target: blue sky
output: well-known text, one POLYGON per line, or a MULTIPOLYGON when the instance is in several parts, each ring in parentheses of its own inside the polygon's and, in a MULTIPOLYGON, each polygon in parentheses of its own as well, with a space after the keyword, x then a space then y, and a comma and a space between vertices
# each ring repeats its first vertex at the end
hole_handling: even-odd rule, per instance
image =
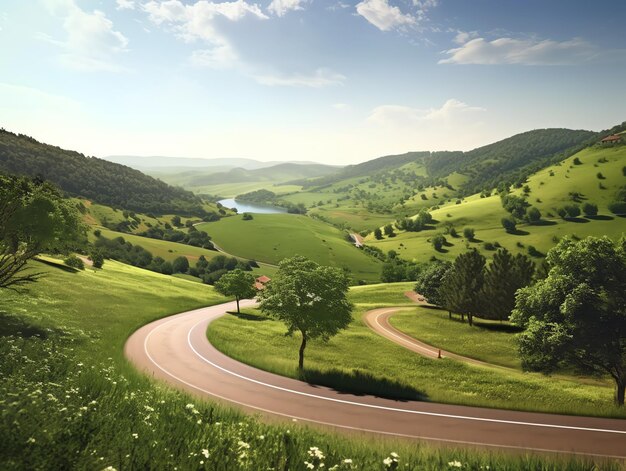
POLYGON ((6 0, 0 3, 0 125, 43 141, 97 156, 117 154, 205 157, 246 157, 264 160, 307 160, 345 164, 412 150, 467 150, 531 129, 553 127, 600 130, 626 120, 626 27, 626 1, 448 0, 241 0, 224 2, 216 0, 6 0))

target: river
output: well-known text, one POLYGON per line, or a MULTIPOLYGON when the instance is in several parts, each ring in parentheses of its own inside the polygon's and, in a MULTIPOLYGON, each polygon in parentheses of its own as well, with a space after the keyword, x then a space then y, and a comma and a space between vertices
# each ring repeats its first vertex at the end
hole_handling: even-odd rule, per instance
POLYGON ((239 202, 234 199, 224 199, 217 202, 221 204, 226 208, 237 209, 238 213, 241 214, 245 212, 248 213, 275 214, 281 213, 285 213, 288 211, 284 208, 268 205, 263 205, 251 203, 245 203, 239 202))

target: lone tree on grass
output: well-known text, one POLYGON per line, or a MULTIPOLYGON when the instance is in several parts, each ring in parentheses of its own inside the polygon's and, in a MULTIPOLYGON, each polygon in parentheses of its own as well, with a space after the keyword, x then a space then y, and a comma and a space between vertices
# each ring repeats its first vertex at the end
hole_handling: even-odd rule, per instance
POLYGON ((236 269, 222 275, 218 281, 214 285, 216 290, 220 293, 226 296, 235 296, 237 305, 237 312, 240 313, 240 308, 239 303, 241 299, 251 298, 255 296, 257 292, 254 286, 255 280, 253 275, 240 269, 236 269))
POLYGON ((506 249, 499 249, 494 255, 492 261, 485 272, 482 294, 483 306, 481 312, 481 316, 488 319, 503 321, 508 319, 515 306, 515 297, 517 290, 530 284, 535 270, 533 262, 527 257, 521 254, 514 256, 506 249))
POLYGON ((80 213, 68 200, 63 199, 56 188, 47 183, 20 178, 0 175, 0 288, 14 288, 37 280, 42 275, 33 271, 27 271, 29 261, 42 252, 64 253, 84 245, 86 239, 80 213))
POLYGON ((473 326, 473 316, 478 315, 482 307, 481 296, 481 291, 483 284, 484 277, 485 257, 474 249, 458 256, 450 269, 446 274, 441 285, 439 294, 443 305, 448 311, 450 316, 453 311, 463 316, 467 315, 469 324, 473 326))
POLYGON ((442 303, 440 292, 440 288, 443 280, 446 274, 450 269, 452 265, 450 262, 444 261, 437 261, 428 265, 424 270, 420 272, 417 278, 415 288, 415 292, 425 297, 430 304, 441 305, 442 303))
POLYGON ((308 340, 320 338, 326 341, 351 323, 353 306, 347 299, 349 281, 344 271, 338 268, 322 266, 302 256, 295 257, 283 260, 275 277, 259 295, 261 311, 286 324, 288 336, 298 331, 301 335, 298 367, 302 372, 304 365, 304 353, 308 340))
POLYGON ((549 252, 546 259, 549 271, 547 277, 532 286, 521 289, 518 294, 511 321, 527 329, 520 336, 520 351, 523 368, 548 373, 563 367, 572 366, 580 371, 608 374, 614 379, 616 387, 616 403, 623 407, 626 385, 626 237, 622 237, 616 245, 607 236, 599 238, 588 237, 578 242, 566 237, 549 252))
POLYGON ((510 217, 505 217, 501 219, 501 223, 507 233, 515 233, 516 229, 516 221, 514 218, 509 216, 510 217))
POLYGON ((380 228, 376 228, 374 231, 374 235, 377 240, 381 240, 383 237, 382 232, 380 228))

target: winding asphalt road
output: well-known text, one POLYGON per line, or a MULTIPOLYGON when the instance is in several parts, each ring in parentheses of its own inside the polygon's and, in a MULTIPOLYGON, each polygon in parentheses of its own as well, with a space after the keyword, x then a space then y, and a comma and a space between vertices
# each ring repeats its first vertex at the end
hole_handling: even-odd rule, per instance
MULTIPOLYGON (((553 415, 478 408, 413 401, 397 401, 372 396, 347 394, 262 371, 229 358, 218 351, 207 341, 206 332, 209 323, 235 307, 235 303, 227 303, 171 316, 151 323, 137 330, 126 342, 125 351, 127 358, 147 374, 200 396, 215 398, 264 415, 349 430, 443 442, 489 447, 626 458, 626 420, 553 415)), ((254 301, 242 301, 242 307, 254 306, 254 301)))

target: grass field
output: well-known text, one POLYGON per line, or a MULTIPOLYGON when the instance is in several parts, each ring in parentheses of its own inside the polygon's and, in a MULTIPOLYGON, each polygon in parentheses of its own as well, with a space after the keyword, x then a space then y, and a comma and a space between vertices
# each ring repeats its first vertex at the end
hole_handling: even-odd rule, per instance
MULTIPOLYGON (((361 318, 365 311, 377 307, 396 305, 412 306, 402 293, 411 288, 413 284, 397 284, 356 287, 351 290, 350 297, 357 307, 351 326, 325 344, 319 341, 310 342, 305 353, 305 370, 318 381, 330 386, 354 390, 355 383, 350 376, 370 378, 359 385, 364 391, 381 393, 381 389, 387 389, 387 396, 399 393, 405 398, 410 392, 431 401, 490 407, 574 414, 626 417, 625 412, 613 406, 613 390, 611 382, 591 384, 573 379, 549 378, 538 374, 468 365, 447 359, 441 360, 426 359, 377 335, 364 324, 361 318)), ((230 356, 260 368, 290 377, 298 377, 297 361, 299 337, 284 337, 285 328, 281 323, 261 317, 258 321, 228 315, 211 324, 207 336, 215 346, 230 356)), ((503 363, 514 361, 509 352, 503 363)), ((459 335, 463 335, 460 326, 453 325, 459 335)), ((488 347, 495 353, 503 344, 499 346, 488 347)), ((486 337, 485 343, 497 337, 486 337)))
MULTIPOLYGON (((167 261, 172 261, 178 257, 183 256, 187 258, 193 267, 201 255, 208 260, 220 255, 220 252, 192 246, 185 244, 148 238, 131 234, 121 233, 102 228, 100 229, 102 236, 111 239, 118 237, 122 237, 131 244, 140 246, 151 252, 153 256, 158 256, 167 261)), ((271 277, 277 271, 275 267, 263 264, 258 268, 254 268, 252 272, 257 276, 264 274, 271 277)), ((96 237, 90 234, 91 239, 96 237)))
POLYGON ((379 280, 381 266, 379 261, 365 254, 345 239, 345 233, 332 226, 305 216, 286 214, 255 214, 253 220, 246 221, 239 217, 226 218, 216 222, 199 225, 198 229, 207 231, 219 246, 228 253, 247 258, 251 258, 268 263, 277 264, 284 258, 299 254, 310 258, 319 264, 349 269, 354 280, 365 280, 370 282, 379 280))
MULTIPOLYGON (((107 261, 103 270, 72 273, 38 263, 32 266, 47 275, 39 282, 30 286, 27 293, 2 292, 0 299, 0 354, 4 360, 0 364, 0 437, 0 468, 5 469, 101 469, 207 470, 214 471, 276 469, 304 470, 310 447, 318 446, 325 455, 324 462, 326 469, 338 464, 338 469, 383 469, 382 461, 392 452, 398 452, 400 466, 406 470, 445 469, 455 460, 469 469, 545 470, 550 469, 590 470, 595 469, 619 469, 619 463, 540 456, 524 456, 449 447, 439 448, 419 443, 364 436, 350 438, 294 425, 269 425, 210 402, 204 402, 152 382, 134 370, 123 358, 122 347, 127 336, 139 326, 162 316, 223 300, 210 287, 107 261)), ((375 302, 374 294, 362 292, 364 301, 375 302)))
MULTIPOLYGON (((574 235, 581 238, 591 235, 607 235, 617 240, 626 230, 626 220, 608 213, 607 205, 612 202, 616 192, 624 183, 622 168, 626 163, 626 146, 612 148, 588 148, 558 164, 547 168, 531 176, 528 180, 530 191, 528 202, 540 210, 545 221, 541 225, 519 224, 517 234, 507 234, 501 226, 501 219, 509 214, 502 208, 500 198, 496 195, 485 198, 475 195, 466 198, 458 205, 455 199, 430 213, 440 223, 433 229, 420 232, 402 232, 393 237, 378 241, 371 235, 366 239, 366 243, 379 247, 384 251, 395 250, 404 258, 427 262, 432 256, 442 259, 452 259, 470 247, 475 247, 488 257, 491 252, 483 248, 483 242, 498 243, 515 253, 528 253, 528 247, 533 246, 544 255, 564 235, 574 235), (591 219, 582 217, 572 220, 559 219, 556 208, 572 203, 569 192, 580 192, 584 200, 598 204, 600 217, 591 219), (452 224, 461 236, 456 238, 447 235, 449 245, 441 252, 435 251, 430 242, 433 236, 443 231, 442 224, 446 222, 452 224), (466 241, 461 235, 465 227, 475 228, 477 242, 466 241), (603 181, 595 177, 598 171, 604 175, 603 181), (582 161, 581 165, 573 164, 575 157, 582 161), (605 188, 600 190, 600 183, 605 188), (598 161, 606 159, 604 163, 598 161)), ((521 196, 523 190, 519 189, 512 192, 521 196)))

